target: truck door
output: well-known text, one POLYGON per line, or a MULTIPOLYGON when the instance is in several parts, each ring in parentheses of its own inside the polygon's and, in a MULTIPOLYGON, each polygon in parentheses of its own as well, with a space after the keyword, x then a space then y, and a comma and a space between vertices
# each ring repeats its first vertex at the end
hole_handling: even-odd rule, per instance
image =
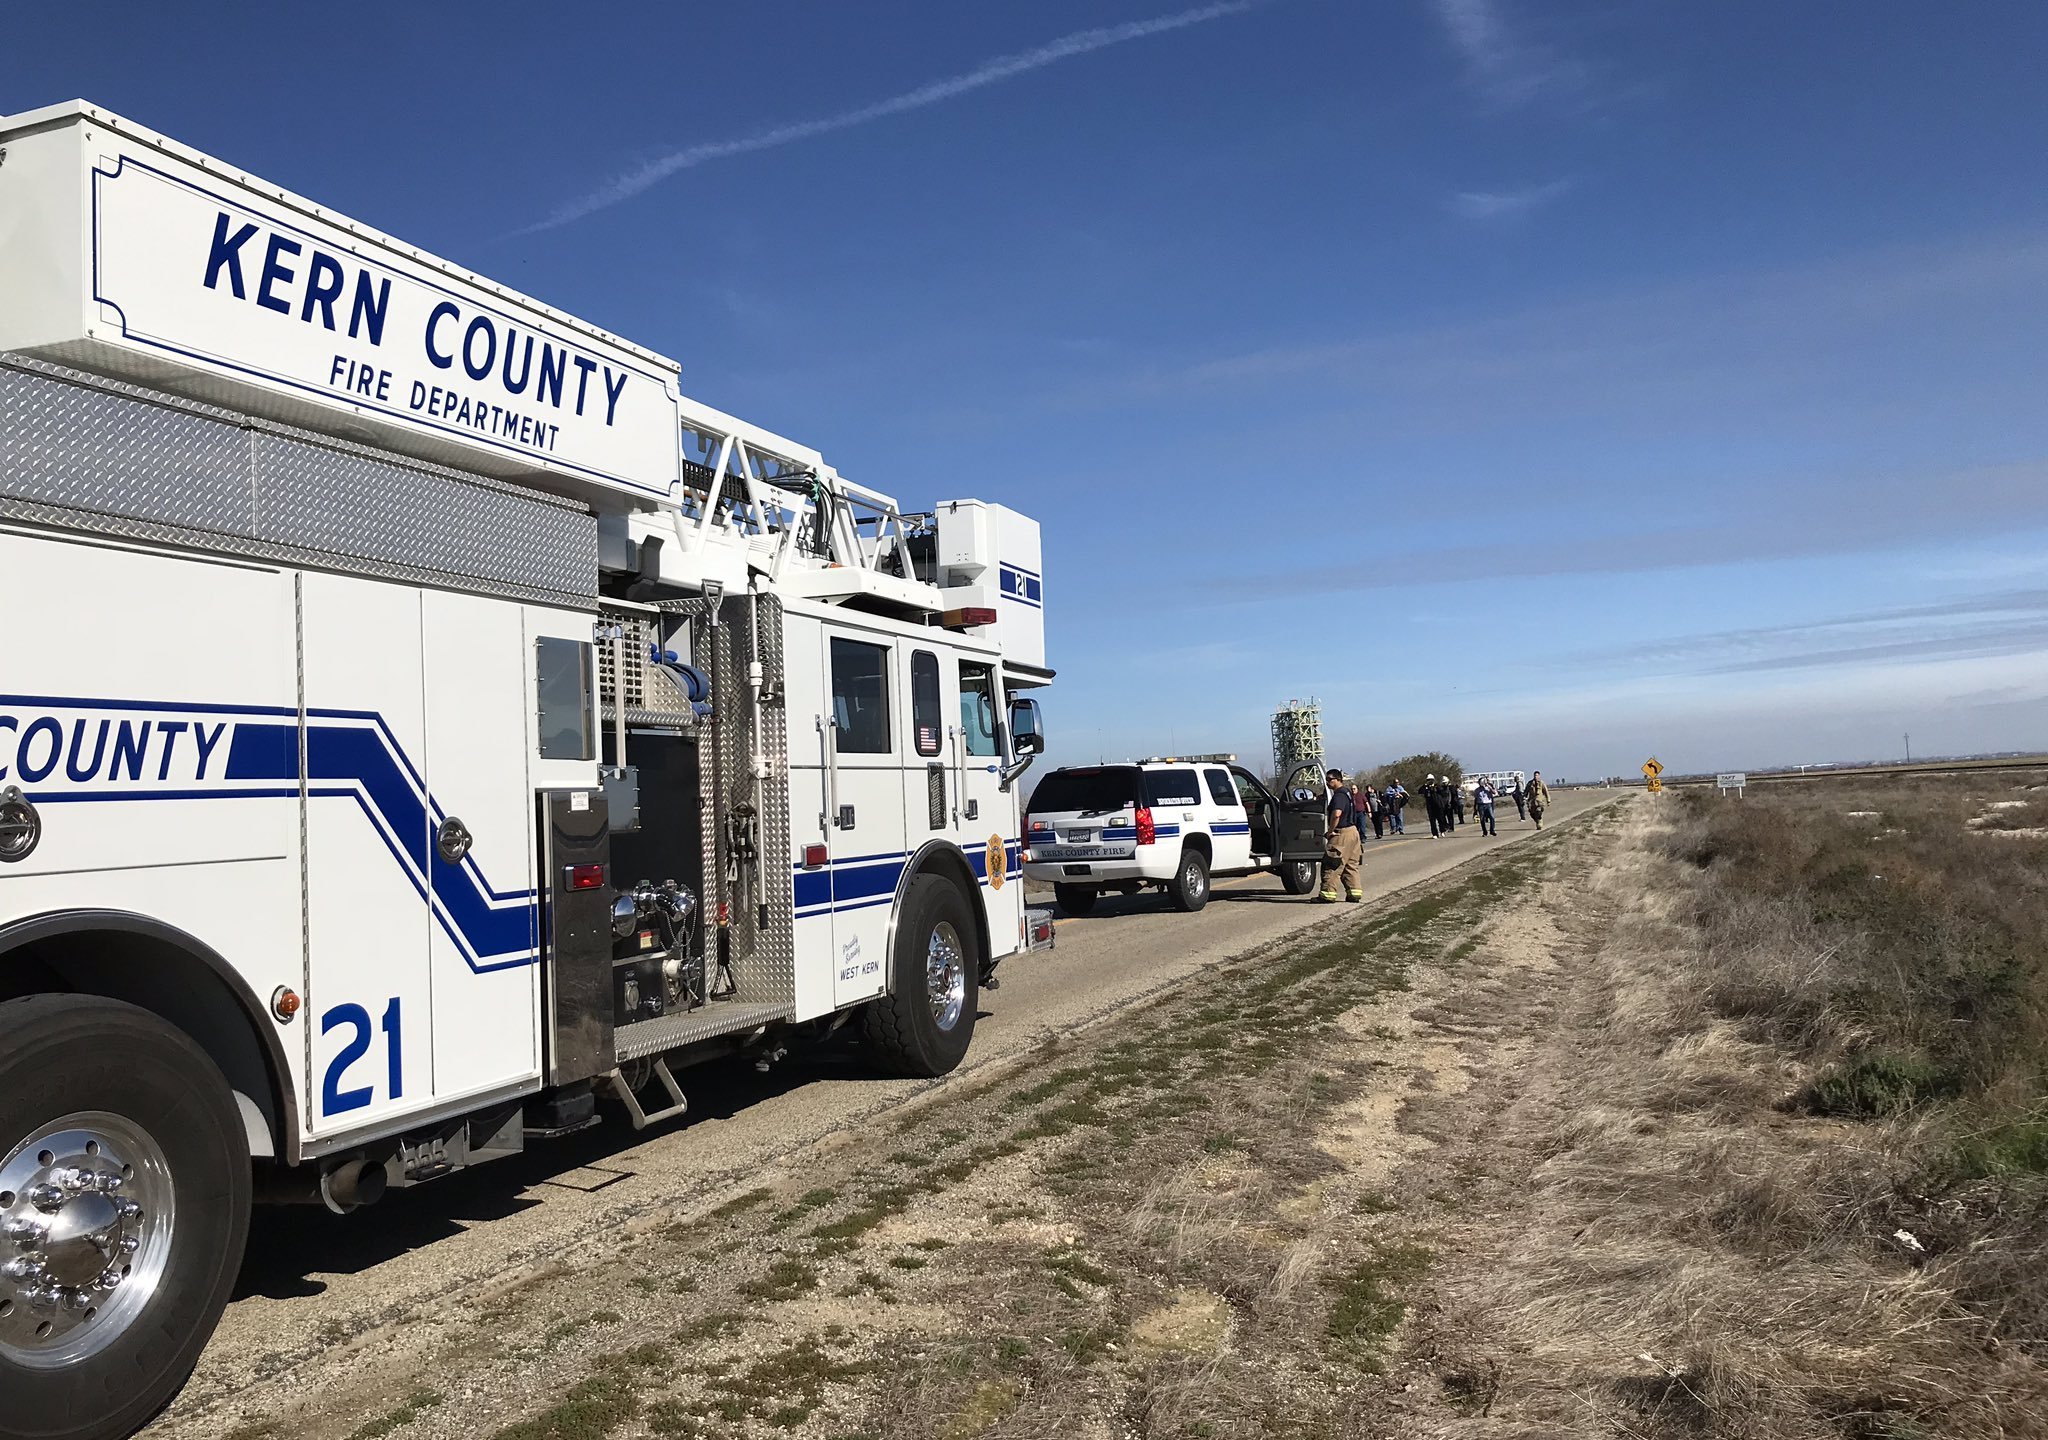
POLYGON ((1252 851, 1250 819, 1244 810, 1229 771, 1217 766, 1204 766, 1201 773, 1213 819, 1210 824, 1213 852, 1212 871, 1219 873, 1241 872, 1250 868, 1252 851))
POLYGON ((1322 771, 1315 761, 1298 765, 1283 779, 1278 804, 1277 840, 1280 860, 1320 859, 1326 848, 1326 820, 1327 788, 1322 771))
POLYGON ((1016 946, 1023 905, 1018 796, 1002 788, 1001 769, 1005 760, 1000 718, 1006 710, 994 665, 963 658, 956 663, 957 689, 952 717, 957 721, 953 743, 961 810, 961 844, 981 878, 993 956, 1007 954, 1016 946))
POLYGON ((835 1006, 841 1007, 883 992, 889 974, 887 949, 893 901, 908 857, 905 818, 906 719, 891 702, 896 693, 895 675, 904 658, 892 637, 834 624, 824 625, 827 713, 823 718, 827 773, 835 1006))
POLYGON ((1278 854, 1278 837, 1279 805, 1276 799, 1260 780, 1242 767, 1232 766, 1231 772, 1249 828, 1250 849, 1254 857, 1262 862, 1271 862, 1278 854))

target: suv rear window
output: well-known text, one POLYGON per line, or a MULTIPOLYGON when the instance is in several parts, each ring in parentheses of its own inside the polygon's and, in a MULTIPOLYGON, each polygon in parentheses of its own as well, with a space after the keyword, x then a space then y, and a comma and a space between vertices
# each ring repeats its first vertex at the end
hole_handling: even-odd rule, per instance
POLYGON ((1199 782, 1193 769, 1175 769, 1145 772, 1142 777, 1145 804, 1149 807, 1194 806, 1202 803, 1199 782))
POLYGON ((1028 808, 1033 814, 1060 812, 1108 812, 1131 807, 1135 801, 1137 771, 1131 767, 1089 767, 1057 770, 1045 776, 1034 790, 1028 808))

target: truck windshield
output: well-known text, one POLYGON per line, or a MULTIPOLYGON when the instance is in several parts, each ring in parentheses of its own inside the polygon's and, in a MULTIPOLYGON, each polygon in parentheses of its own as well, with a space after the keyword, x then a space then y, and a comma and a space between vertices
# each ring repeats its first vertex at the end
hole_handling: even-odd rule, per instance
POLYGON ((1040 781, 1030 800, 1029 811, 1034 814, 1079 812, 1100 813, 1131 807, 1136 803, 1136 771, 1134 767, 1115 766, 1064 769, 1053 772, 1040 781))

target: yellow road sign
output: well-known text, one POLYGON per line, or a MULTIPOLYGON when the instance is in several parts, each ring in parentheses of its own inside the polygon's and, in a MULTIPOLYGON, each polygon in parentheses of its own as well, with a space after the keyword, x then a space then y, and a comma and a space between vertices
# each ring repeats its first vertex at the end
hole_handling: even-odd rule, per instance
POLYGON ((1660 776, 1664 768, 1658 758, 1652 757, 1642 765, 1642 772, 1646 778, 1653 780, 1660 776))

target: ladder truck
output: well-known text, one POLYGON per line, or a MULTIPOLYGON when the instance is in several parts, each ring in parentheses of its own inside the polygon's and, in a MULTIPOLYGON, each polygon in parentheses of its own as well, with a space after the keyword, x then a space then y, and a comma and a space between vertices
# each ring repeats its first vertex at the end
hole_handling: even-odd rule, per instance
POLYGON ((1024 906, 1017 779, 1045 743, 1034 689, 1046 685, 1038 525, 1002 504, 961 498, 915 513, 840 474, 815 451, 681 395, 676 363, 82 101, 0 117, 0 1438, 125 1436, 167 1405, 194 1366, 235 1282, 253 1202, 318 1202, 338 1211, 599 1122, 602 1101, 642 1127, 685 1112, 677 1070, 719 1056, 767 1063, 846 1026, 884 1073, 935 1078, 959 1065, 1001 958, 1051 943, 1051 915, 1024 906))

